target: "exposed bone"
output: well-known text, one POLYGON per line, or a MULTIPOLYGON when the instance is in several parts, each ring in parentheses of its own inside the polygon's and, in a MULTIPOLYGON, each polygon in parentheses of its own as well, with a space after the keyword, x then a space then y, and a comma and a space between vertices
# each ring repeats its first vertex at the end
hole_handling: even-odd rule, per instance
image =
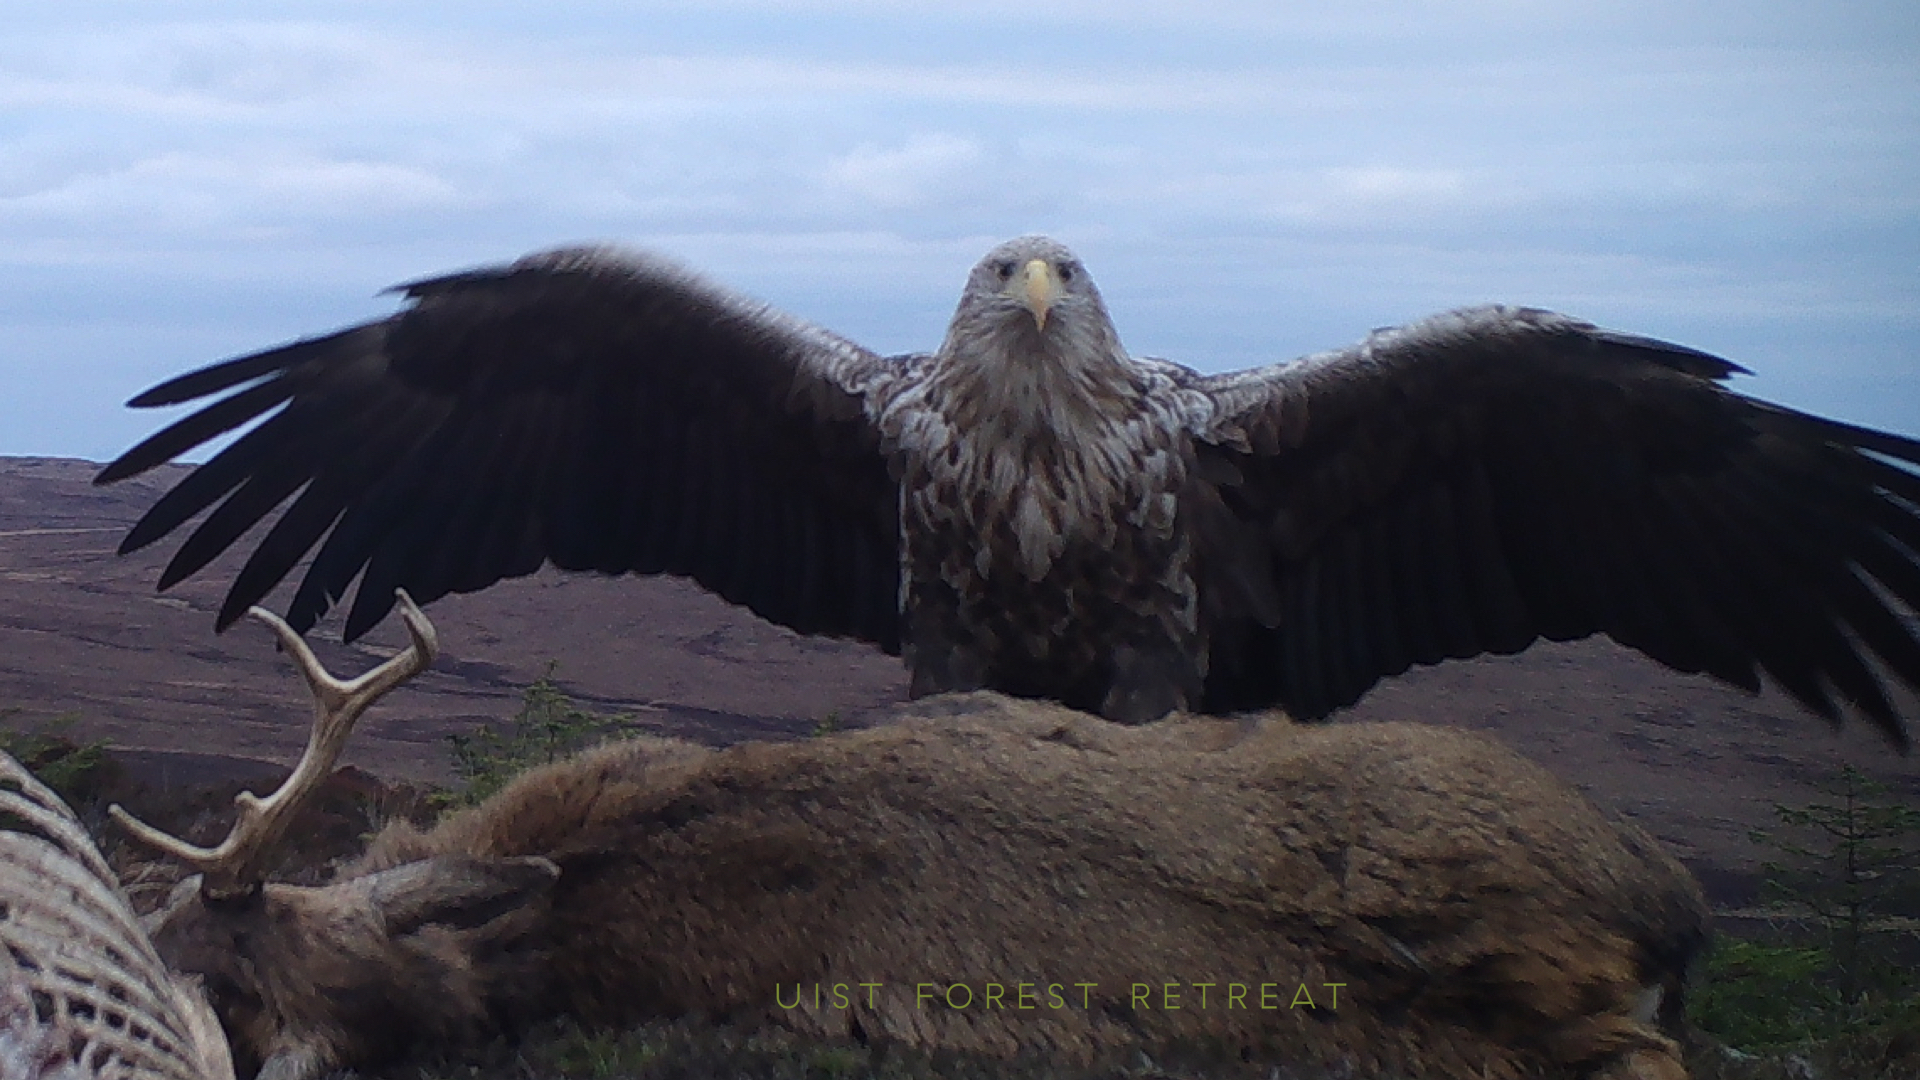
POLYGON ((123 1077, 145 1080, 233 1080, 233 1066, 221 1027, 192 983, 171 973, 140 926, 115 877, 67 806, 8 755, 0 752, 0 811, 18 820, 0 835, 0 1070, 9 1080, 38 1078, 123 1077))
POLYGON ((313 695, 315 717, 308 745, 289 777, 265 799, 243 790, 235 799, 239 813, 230 834, 212 849, 194 845, 140 821, 117 804, 108 808, 112 818, 135 838, 203 874, 202 892, 213 899, 231 898, 256 891, 267 877, 275 847, 297 814, 332 771, 359 716, 379 698, 429 666, 438 652, 437 634, 431 623, 403 589, 397 601, 411 639, 408 647, 369 672, 350 680, 340 680, 326 671, 301 636, 276 615, 256 605, 247 614, 272 628, 284 649, 290 654, 313 695))

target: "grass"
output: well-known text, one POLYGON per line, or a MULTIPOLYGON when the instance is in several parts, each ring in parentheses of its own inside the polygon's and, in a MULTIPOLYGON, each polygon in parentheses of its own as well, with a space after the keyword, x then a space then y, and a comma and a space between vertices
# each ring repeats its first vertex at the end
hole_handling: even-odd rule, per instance
POLYGON ((362 1075, 369 1080, 687 1080, 722 1077, 755 1080, 1191 1080, 1332 1080, 1325 1071, 1300 1071, 1215 1058, 1195 1051, 1189 1060, 1156 1061, 1142 1054, 1120 1064, 1081 1066, 1034 1058, 1012 1061, 972 1054, 926 1053, 890 1046, 872 1046, 804 1037, 778 1029, 751 1030, 697 1018, 650 1023, 617 1033, 585 1029, 566 1022, 543 1025, 517 1041, 501 1040, 462 1056, 408 1064, 362 1075))
POLYGON ((1765 935, 1749 940, 1721 936, 1689 998, 1689 1021, 1718 1044, 1693 1069, 1702 1080, 1757 1080, 1831 1078, 1842 1080, 1920 1080, 1920 902, 1920 811, 1889 800, 1891 792, 1848 766, 1822 787, 1826 798, 1803 807, 1775 806, 1779 828, 1754 835, 1782 857, 1767 862, 1764 892, 1776 916, 1765 935))
POLYGON ((1759 1080, 1825 1078, 1836 1080, 1915 1080, 1920 1077, 1920 967, 1888 960, 1854 973, 1861 990, 1850 994, 1842 989, 1832 952, 1819 945, 1795 944, 1785 935, 1769 940, 1719 939, 1709 957, 1704 977, 1689 996, 1689 1021, 1721 1045, 1702 1049, 1694 1068, 1696 1080, 1759 1080))
POLYGON ((109 759, 105 741, 77 742, 69 734, 78 714, 62 714, 34 729, 23 729, 15 726, 20 709, 0 709, 0 750, 11 755, 72 806, 90 802, 102 783, 118 767, 109 759))

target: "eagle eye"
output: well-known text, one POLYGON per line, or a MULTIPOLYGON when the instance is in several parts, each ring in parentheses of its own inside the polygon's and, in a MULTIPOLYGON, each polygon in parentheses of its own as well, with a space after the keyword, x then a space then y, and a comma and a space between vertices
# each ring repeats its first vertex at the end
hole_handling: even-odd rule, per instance
POLYGON ((1000 280, 1005 281, 1010 279, 1014 270, 1014 264, 1010 261, 1000 261, 995 265, 995 270, 1000 280))
POLYGON ((1075 269, 1073 265, 1069 263, 1061 263, 1057 268, 1057 275, 1059 279, 1063 284, 1071 282, 1073 280, 1075 269))

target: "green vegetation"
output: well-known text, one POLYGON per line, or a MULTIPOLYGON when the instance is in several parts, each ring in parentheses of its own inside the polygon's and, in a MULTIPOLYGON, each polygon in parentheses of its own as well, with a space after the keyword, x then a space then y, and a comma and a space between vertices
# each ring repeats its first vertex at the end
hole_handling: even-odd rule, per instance
POLYGON ((1890 790, 1847 765, 1823 790, 1834 800, 1798 808, 1774 807, 1785 832, 1756 832, 1755 838, 1788 856, 1785 862, 1767 861, 1766 898, 1789 908, 1807 911, 1819 926, 1841 997, 1851 999, 1868 992, 1878 966, 1875 945, 1887 939, 1898 916, 1920 916, 1920 808, 1883 802, 1890 790))
POLYGON ((550 662, 545 673, 524 691, 521 708, 502 731, 485 724, 469 735, 449 735, 459 786, 444 796, 446 806, 468 806, 483 802, 519 773, 536 766, 554 762, 631 731, 634 719, 626 714, 606 716, 578 707, 552 680, 558 663, 550 662))
POLYGON ((11 755, 71 806, 79 807, 91 802, 111 767, 104 740, 77 744, 68 734, 78 714, 62 714, 33 731, 15 728, 15 720, 21 709, 0 709, 0 750, 11 755))
POLYGON ((636 1075, 661 1055, 661 1046, 643 1030, 622 1032, 599 1030, 588 1030, 567 1026, 543 1049, 552 1074, 596 1080, 636 1075))
POLYGON ((694 1017, 646 1024, 618 1033, 592 1031, 564 1021, 542 1025, 518 1040, 505 1040, 439 1061, 413 1062, 362 1075, 368 1080, 682 1080, 722 1076, 742 1080, 1271 1080, 1276 1076, 1304 1078, 1334 1074, 1277 1070, 1271 1065, 1247 1063, 1213 1050, 1194 1049, 1160 1062, 1138 1053, 1118 1065, 1087 1066, 1030 1058, 1012 1060, 957 1052, 927 1053, 902 1047, 882 1047, 802 1036, 777 1028, 750 1028, 694 1017))
POLYGON ((1876 964, 1871 973, 1842 971, 1830 950, 1822 946, 1799 946, 1728 938, 1719 942, 1710 956, 1704 985, 1696 990, 1690 1004, 1693 1022, 1737 1049, 1749 1052, 1802 1048, 1829 1041, 1906 1027, 1920 1038, 1920 979, 1898 964, 1876 964), (1850 979, 1862 987, 1853 994, 1843 991, 1840 984, 1850 979))
POLYGON ((1774 934, 1765 942, 1722 938, 1710 956, 1704 978, 1691 995, 1688 1014, 1696 1026, 1730 1046, 1750 1067, 1710 1075, 1772 1077, 1766 1062, 1798 1061, 1804 1075, 1866 1078, 1920 1075, 1920 810, 1888 801, 1889 789, 1848 766, 1822 789, 1829 798, 1803 807, 1775 806, 1778 828, 1753 834, 1782 857, 1767 861, 1763 897, 1774 917, 1774 934))

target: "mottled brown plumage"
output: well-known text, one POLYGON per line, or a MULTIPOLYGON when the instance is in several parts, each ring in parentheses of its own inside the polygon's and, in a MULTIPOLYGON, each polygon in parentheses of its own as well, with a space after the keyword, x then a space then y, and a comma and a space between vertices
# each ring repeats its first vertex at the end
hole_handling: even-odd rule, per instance
POLYGON ((213 507, 171 560, 162 588, 194 572, 291 498, 234 583, 217 622, 223 628, 318 548, 288 613, 303 631, 361 579, 344 632, 354 638, 385 613, 398 586, 427 601, 540 567, 682 575, 800 632, 858 637, 907 656, 914 694, 990 687, 1140 721, 1180 707, 1227 711, 1279 704, 1297 718, 1320 718, 1409 666, 1602 632, 1669 665, 1756 690, 1765 675, 1828 720, 1856 711, 1904 748, 1908 732, 1889 688, 1919 686, 1920 443, 1754 401, 1720 385, 1738 367, 1702 353, 1532 309, 1491 307, 1452 312, 1293 363, 1216 376, 1127 354, 1084 267, 1058 242, 1031 236, 996 247, 972 272, 945 341, 935 353, 887 359, 641 254, 569 249, 404 287, 411 305, 383 320, 189 373, 136 397, 138 407, 232 392, 133 448, 101 473, 101 483, 131 475, 279 408, 171 491, 133 528, 122 550, 141 548, 213 507))

